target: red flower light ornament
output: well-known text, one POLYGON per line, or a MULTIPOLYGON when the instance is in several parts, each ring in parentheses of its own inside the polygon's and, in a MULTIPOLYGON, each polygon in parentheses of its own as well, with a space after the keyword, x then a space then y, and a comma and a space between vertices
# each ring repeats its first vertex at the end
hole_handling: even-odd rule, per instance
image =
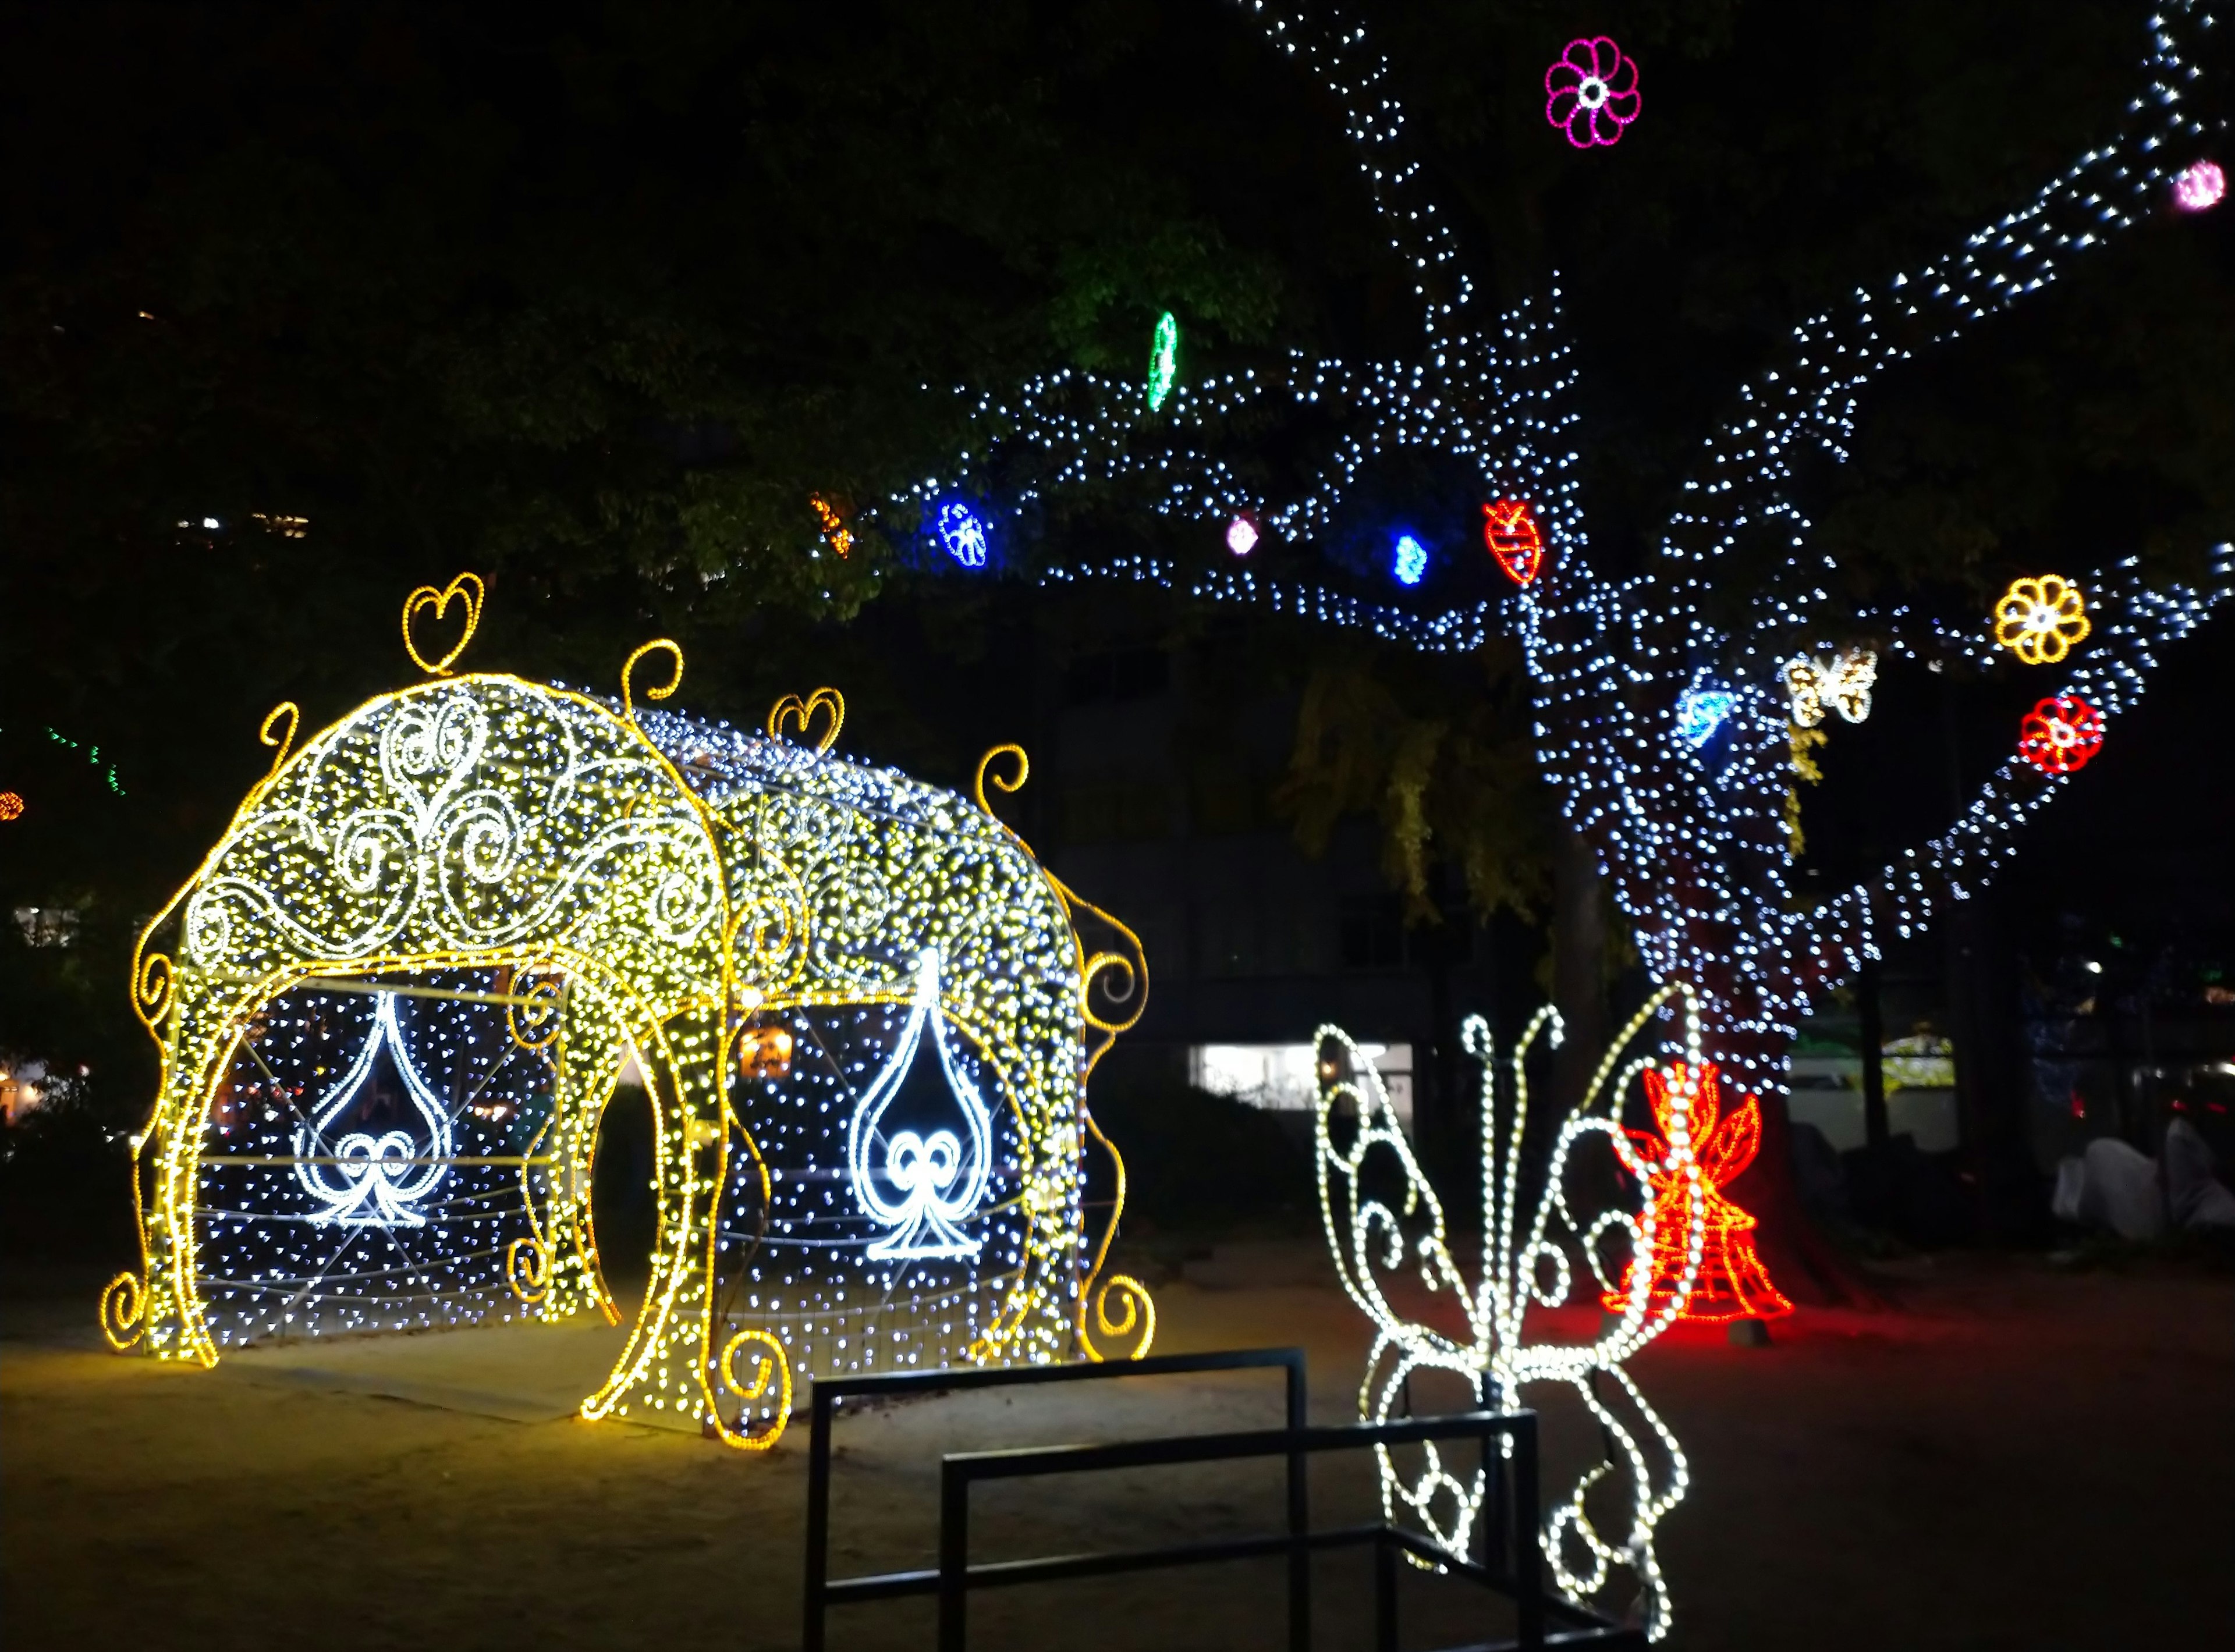
POLYGON ((1542 569, 1544 541, 1530 504, 1521 500, 1502 499, 1484 503, 1484 541, 1509 578, 1520 587, 1528 586, 1542 569))
POLYGON ((2104 722, 2101 711, 2081 698, 2068 695, 2043 699, 2022 719, 2018 754, 2045 775, 2053 777, 2078 771, 2097 754, 2104 741, 2104 722))
POLYGON ((1637 68, 1610 37, 1598 37, 1571 40, 1560 59, 1549 68, 1545 76, 1547 122, 1563 130, 1572 147, 1612 146, 1641 110, 1637 68))

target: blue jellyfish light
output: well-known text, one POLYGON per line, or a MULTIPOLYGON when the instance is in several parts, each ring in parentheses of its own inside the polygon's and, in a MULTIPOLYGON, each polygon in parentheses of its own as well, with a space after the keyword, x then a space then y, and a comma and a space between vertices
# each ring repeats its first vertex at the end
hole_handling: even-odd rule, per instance
POLYGON ((935 519, 936 532, 942 547, 963 567, 975 569, 986 565, 989 541, 984 523, 968 506, 958 501, 949 501, 941 506, 935 519))
POLYGON ((1731 692, 1717 689, 1688 689, 1680 697, 1676 712, 1678 734, 1694 750, 1704 747, 1732 711, 1736 698, 1731 692))
POLYGON ((1394 576, 1400 584, 1409 587, 1417 586, 1425 575, 1428 560, 1426 550, 1416 537, 1409 534, 1399 535, 1394 546, 1393 569, 1394 576))

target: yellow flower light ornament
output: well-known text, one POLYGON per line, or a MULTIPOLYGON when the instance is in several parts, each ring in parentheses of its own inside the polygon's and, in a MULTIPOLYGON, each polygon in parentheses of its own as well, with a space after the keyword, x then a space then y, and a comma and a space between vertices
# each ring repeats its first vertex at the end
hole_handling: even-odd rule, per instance
POLYGON ((2092 630, 2081 587, 2054 574, 2015 580, 1997 603, 1994 613, 1995 639, 2028 665, 2053 664, 2064 660, 2071 647, 2084 640, 2092 630))

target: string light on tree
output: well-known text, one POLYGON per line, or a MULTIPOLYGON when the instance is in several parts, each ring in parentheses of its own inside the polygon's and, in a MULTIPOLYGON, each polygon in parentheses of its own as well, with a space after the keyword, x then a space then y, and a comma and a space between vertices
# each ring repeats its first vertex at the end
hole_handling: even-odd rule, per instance
POLYGON ((25 803, 21 795, 12 790, 0 791, 0 822, 10 822, 21 818, 25 811, 25 803))
POLYGON ((2021 722, 2019 755, 2043 774, 2054 777, 2078 772, 2100 751, 2105 738, 2104 718, 2098 709, 2076 695, 2068 694, 2042 699, 2021 722))
MULTIPOLYGON (((1825 466, 1847 462, 1867 390, 1882 374, 2035 297, 2128 230, 2163 216, 2178 173, 2211 136, 2186 42, 2212 28, 2201 0, 2166 0, 2147 16, 2143 73, 2116 126, 2035 192, 1932 259, 1866 285, 1795 324, 1704 442, 1675 510, 1639 567, 1596 567, 1580 491, 1583 429, 1557 285, 1497 312, 1461 259, 1455 215, 1432 199, 1387 62, 1347 17, 1316 24, 1268 0, 1242 0, 1275 49, 1307 71, 1340 109, 1393 266, 1408 276, 1420 329, 1413 348, 1364 362, 1305 353, 1192 385, 1160 423, 1142 421, 1137 385, 1057 371, 978 402, 954 475, 904 490, 895 509, 954 490, 1006 494, 1019 508, 1064 489, 1129 485, 1168 516, 1207 526, 1181 553, 1052 560, 1036 570, 1052 586, 1117 580, 1360 632, 1421 652, 1471 652, 1500 633, 1518 639, 1534 688, 1536 757, 1567 818, 1591 845, 1651 978, 1694 989, 1723 1080, 1771 1105, 1782 1093, 1799 1017, 1870 960, 1993 879, 2019 833, 2058 791, 2009 764, 1983 781, 1947 825, 1842 888, 1800 894, 1796 763, 1822 731, 1794 724, 1787 661, 1830 678, 1862 638, 1889 670, 1957 660, 1989 673, 2011 663, 1969 613, 1931 613, 1917 604, 1843 606, 1838 561, 1817 541, 1806 495, 1825 466), (1361 588, 1351 577, 1341 507, 1372 467, 1397 453, 1426 453, 1475 473, 1479 499, 1527 499, 1558 555, 1515 598, 1445 603, 1361 588), (1675 731, 1679 701, 1709 661, 1734 698, 1713 773, 1675 731), (1214 556, 1212 529, 1247 506, 1285 541, 1283 578, 1214 556), (1224 447, 1261 452, 1268 431, 1292 434, 1300 462, 1275 491, 1224 447), (1301 572, 1316 547, 1327 572, 1301 572)), ((2133 706, 2164 648, 2190 635, 2235 588, 2235 546, 2216 546, 2199 585, 2147 585, 2132 555, 2091 576, 2092 647, 2072 686, 2109 718, 2133 706)), ((1621 74, 1594 53, 1574 69, 1579 113, 1583 73, 1621 74)), ((1586 1545, 1602 1581, 1623 1549, 1586 1545)), ((1593 1580, 1589 1568, 1556 1572, 1564 1589, 1593 1580)), ((1840 706, 1838 685, 1816 687, 1817 705, 1840 706)))
POLYGON ((82 752, 88 765, 102 770, 103 783, 111 793, 117 796, 126 795, 114 762, 103 763, 101 757, 101 747, 65 735, 49 725, 43 731, 49 741, 71 751, 82 752))
POLYGON ((2082 589, 2056 574, 2015 580, 1997 603, 1994 614, 1994 640, 2027 665, 2054 664, 2064 660, 2071 647, 2088 638, 2091 630, 2082 589))
MULTIPOLYGON (((1989 672, 2010 662, 1970 614, 1898 606, 1835 610, 1832 573, 1800 495, 1820 462, 1845 462, 1868 386, 1891 368, 2011 309, 2162 209, 2178 172, 2209 136, 2185 41, 2212 26, 2199 0, 2170 0, 2149 16, 2142 75, 2119 127, 2033 193, 1939 255, 1797 324, 1707 442, 1654 554, 1616 577, 1596 568, 1580 490, 1581 425, 1570 348, 1560 336, 1558 286, 1493 314, 1460 259, 1454 216, 1431 199, 1387 62, 1351 22, 1316 25, 1266 0, 1242 0, 1276 49, 1308 72, 1340 107, 1392 257, 1411 276, 1421 332, 1412 352, 1365 363, 1299 353, 1277 368, 1235 371, 1198 385, 1155 427, 1138 419, 1138 386, 1062 370, 978 403, 957 474, 908 488, 894 505, 1008 482, 1019 507, 1067 488, 1124 482, 1146 486, 1159 513, 1218 528, 1249 507, 1295 552, 1279 577, 1207 554, 1051 561, 1036 572, 1052 586, 1115 580, 1360 632, 1422 652, 1471 652, 1499 632, 1518 637, 1535 685, 1537 760, 1567 816, 1592 842, 1651 976, 1698 987, 1725 1076, 1766 1101, 1783 1090, 1791 1038, 1805 1008, 1880 953, 1882 937, 1911 935, 1991 878, 2049 795, 2007 768, 1985 779, 1943 830, 1897 852, 1884 868, 1821 898, 1797 899, 1786 803, 1794 774, 1785 662, 1838 659, 1866 636, 1887 668, 1953 659, 1989 672), (1481 498, 1529 500, 1548 543, 1562 547, 1517 601, 1382 600, 1349 580, 1335 515, 1370 463, 1399 450, 1427 450, 1478 470, 1481 498), (1714 774, 1670 731, 1701 661, 1712 660, 1736 699, 1714 774), (1272 497, 1220 453, 1222 433, 1252 442, 1281 420, 1293 421, 1307 463, 1272 497), (1729 557, 1769 535, 1783 559, 1749 562, 1736 613, 1729 557), (1315 547, 1329 572, 1301 572, 1315 547)), ((2202 584, 2147 586, 2130 555, 2089 580, 2094 634, 2074 687, 2111 718, 2133 706, 2163 649, 2192 633, 2235 587, 2235 546, 2211 547, 2202 584)))

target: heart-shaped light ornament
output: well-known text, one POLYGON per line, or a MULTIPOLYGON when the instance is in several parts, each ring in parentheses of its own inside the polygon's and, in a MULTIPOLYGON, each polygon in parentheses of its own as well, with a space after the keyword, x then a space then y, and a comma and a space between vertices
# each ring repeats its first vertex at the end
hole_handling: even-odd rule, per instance
POLYGON ((406 599, 402 615, 402 634, 408 655, 423 671, 432 676, 442 676, 462 653, 476 631, 485 593, 484 583, 476 574, 462 572, 440 591, 430 586, 416 588, 406 599), (465 608, 465 626, 456 644, 436 660, 429 661, 416 645, 413 634, 414 621, 422 609, 432 608, 434 620, 439 622, 454 601, 462 601, 465 608))

